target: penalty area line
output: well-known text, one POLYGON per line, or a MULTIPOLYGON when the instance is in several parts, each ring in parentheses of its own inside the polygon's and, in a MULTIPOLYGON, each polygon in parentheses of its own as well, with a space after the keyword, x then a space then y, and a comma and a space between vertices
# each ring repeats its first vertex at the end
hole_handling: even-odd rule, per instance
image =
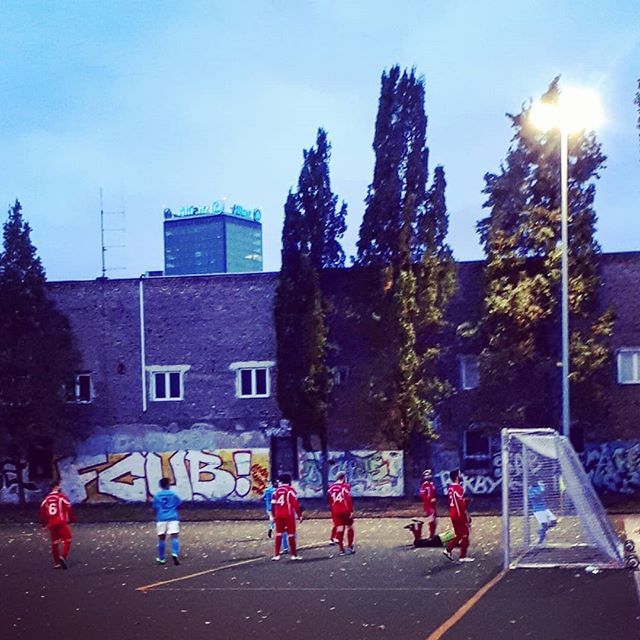
POLYGON ((490 590, 506 575, 507 571, 503 570, 480 589, 459 609, 447 620, 443 623, 433 632, 425 640, 438 640, 467 614, 470 609, 477 604, 486 593, 490 590))
MULTIPOLYGON (((265 560, 269 556, 258 556, 256 557, 247 559, 216 567, 191 574, 157 582, 137 587, 136 591, 145 593, 152 589, 169 584, 187 580, 205 575, 211 574, 223 570, 240 566, 265 560)), ((312 544, 299 547, 299 550, 312 549, 327 546, 324 542, 323 544, 312 544)))

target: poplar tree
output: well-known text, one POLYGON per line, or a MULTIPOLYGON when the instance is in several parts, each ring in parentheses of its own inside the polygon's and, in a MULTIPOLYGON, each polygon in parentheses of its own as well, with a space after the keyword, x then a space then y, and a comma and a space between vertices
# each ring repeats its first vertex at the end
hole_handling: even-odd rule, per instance
MULTIPOLYGON (((73 376, 77 358, 73 348, 71 331, 66 317, 58 311, 47 295, 45 272, 30 238, 31 229, 28 223, 23 220, 21 204, 17 200, 9 210, 8 218, 3 227, 3 248, 0 254, 0 448, 20 466, 37 449, 50 451, 71 427, 65 419, 64 400, 64 386, 73 376)), ((24 488, 20 472, 18 486, 20 502, 25 503, 24 488)))
MULTIPOLYGON (((379 274, 378 286, 371 296, 371 314, 376 326, 372 334, 373 365, 370 380, 370 397, 381 413, 381 436, 404 449, 410 463, 409 443, 416 433, 432 438, 436 406, 447 387, 436 373, 436 363, 442 352, 439 334, 444 324, 444 312, 455 285, 454 267, 451 252, 445 242, 448 223, 445 200, 444 170, 440 167, 435 172, 432 187, 428 189, 428 149, 427 145, 424 82, 413 70, 401 72, 397 65, 382 74, 380 97, 373 144, 375 161, 373 181, 369 188, 358 243, 357 265, 377 270, 379 274)), ((405 480, 411 482, 410 464, 405 464, 405 480)))
POLYGON ((330 147, 325 130, 318 129, 316 146, 304 151, 304 159, 296 192, 290 192, 286 201, 282 243, 282 262, 276 292, 274 311, 277 346, 277 400, 283 416, 291 422, 293 435, 302 439, 306 448, 310 449, 313 435, 319 438, 323 461, 323 485, 327 485, 327 441, 326 418, 333 382, 333 373, 327 363, 328 352, 330 347, 327 317, 331 311, 329 300, 322 287, 322 270, 343 267, 346 259, 339 240, 346 230, 346 205, 337 206, 338 198, 332 193, 329 173, 330 147))
MULTIPOLYGON (((514 133, 507 155, 498 172, 485 174, 488 216, 478 223, 478 231, 485 250, 484 278, 485 282, 484 309, 477 336, 480 352, 480 385, 477 419, 492 424, 514 426, 558 426, 560 419, 560 284, 561 280, 560 211, 560 140, 558 130, 536 131, 529 121, 530 105, 525 105, 519 115, 509 115, 514 133)), ((611 357, 609 341, 613 328, 613 311, 599 311, 598 298, 600 248, 596 240, 595 185, 606 159, 594 134, 583 131, 569 137, 569 244, 570 372, 572 420, 581 424, 596 423, 604 408, 605 373, 611 357)), ((555 78, 542 98, 546 102, 557 103, 560 91, 559 78, 555 78)))

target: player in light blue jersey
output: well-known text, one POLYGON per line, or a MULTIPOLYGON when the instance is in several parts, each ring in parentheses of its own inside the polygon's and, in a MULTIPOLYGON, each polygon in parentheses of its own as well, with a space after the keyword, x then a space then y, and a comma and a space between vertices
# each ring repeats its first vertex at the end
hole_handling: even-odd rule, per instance
MULTIPOLYGON (((274 480, 270 487, 266 488, 263 494, 263 499, 265 503, 265 508, 268 518, 269 518, 268 537, 271 538, 275 527, 274 518, 272 512, 272 498, 278 483, 274 480)), ((289 551, 288 536, 286 532, 284 532, 282 538, 281 553, 286 553, 289 551)))
POLYGON ((179 555, 180 551, 179 532, 179 518, 178 509, 182 501, 177 494, 169 489, 170 483, 169 478, 162 478, 159 483, 160 491, 155 494, 152 504, 156 514, 156 527, 158 538, 158 548, 157 563, 162 565, 165 564, 165 542, 167 533, 171 536, 171 553, 174 564, 180 565, 179 555))

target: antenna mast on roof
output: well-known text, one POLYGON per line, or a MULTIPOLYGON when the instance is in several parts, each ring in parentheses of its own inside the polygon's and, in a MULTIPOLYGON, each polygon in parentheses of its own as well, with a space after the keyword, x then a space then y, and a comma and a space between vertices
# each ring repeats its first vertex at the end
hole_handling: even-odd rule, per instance
POLYGON ((107 271, 125 270, 125 266, 111 267, 106 267, 106 254, 108 249, 121 248, 125 248, 124 239, 124 234, 126 230, 125 225, 125 209, 113 211, 105 211, 103 204, 103 189, 100 187, 100 210, 101 232, 101 264, 102 278, 106 278, 107 271), (112 228, 105 228, 105 215, 117 216, 122 216, 120 224, 123 226, 112 228), (110 232, 122 233, 123 235, 117 244, 106 244, 106 233, 110 232))

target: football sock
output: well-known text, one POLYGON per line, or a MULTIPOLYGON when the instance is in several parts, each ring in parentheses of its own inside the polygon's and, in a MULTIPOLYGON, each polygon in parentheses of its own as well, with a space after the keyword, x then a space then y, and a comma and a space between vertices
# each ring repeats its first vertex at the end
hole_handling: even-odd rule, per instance
POLYGON ((172 555, 179 556, 180 550, 180 544, 179 539, 177 536, 173 537, 172 537, 171 541, 172 555))
POLYGON ((340 552, 344 552, 344 530, 342 530, 337 532, 337 536, 340 552))
POLYGON ((69 539, 63 541, 62 556, 65 560, 68 556, 71 545, 71 540, 69 539))
POLYGON ((337 538, 336 531, 337 527, 334 525, 332 528, 330 536, 330 540, 336 540, 337 538))
POLYGON ((435 536, 436 529, 436 525, 435 521, 429 523, 429 537, 432 538, 435 536))
POLYGON ((349 547, 353 547, 355 534, 354 530, 351 526, 347 531, 347 535, 348 545, 349 547))
POLYGON ((289 550, 288 534, 289 533, 285 532, 282 535, 282 550, 285 551, 289 550))
POLYGON ((55 564, 59 564, 60 557, 59 554, 59 546, 58 542, 56 542, 51 544, 52 553, 54 561, 55 564))
POLYGON ((278 556, 280 555, 281 546, 282 534, 280 533, 276 533, 275 544, 275 555, 278 556))
POLYGON ((289 538, 289 543, 291 554, 292 556, 296 556, 297 554, 296 542, 295 535, 290 535, 289 538))
POLYGON ((158 542, 158 558, 160 559, 164 559, 165 553, 165 540, 159 537, 158 542))

